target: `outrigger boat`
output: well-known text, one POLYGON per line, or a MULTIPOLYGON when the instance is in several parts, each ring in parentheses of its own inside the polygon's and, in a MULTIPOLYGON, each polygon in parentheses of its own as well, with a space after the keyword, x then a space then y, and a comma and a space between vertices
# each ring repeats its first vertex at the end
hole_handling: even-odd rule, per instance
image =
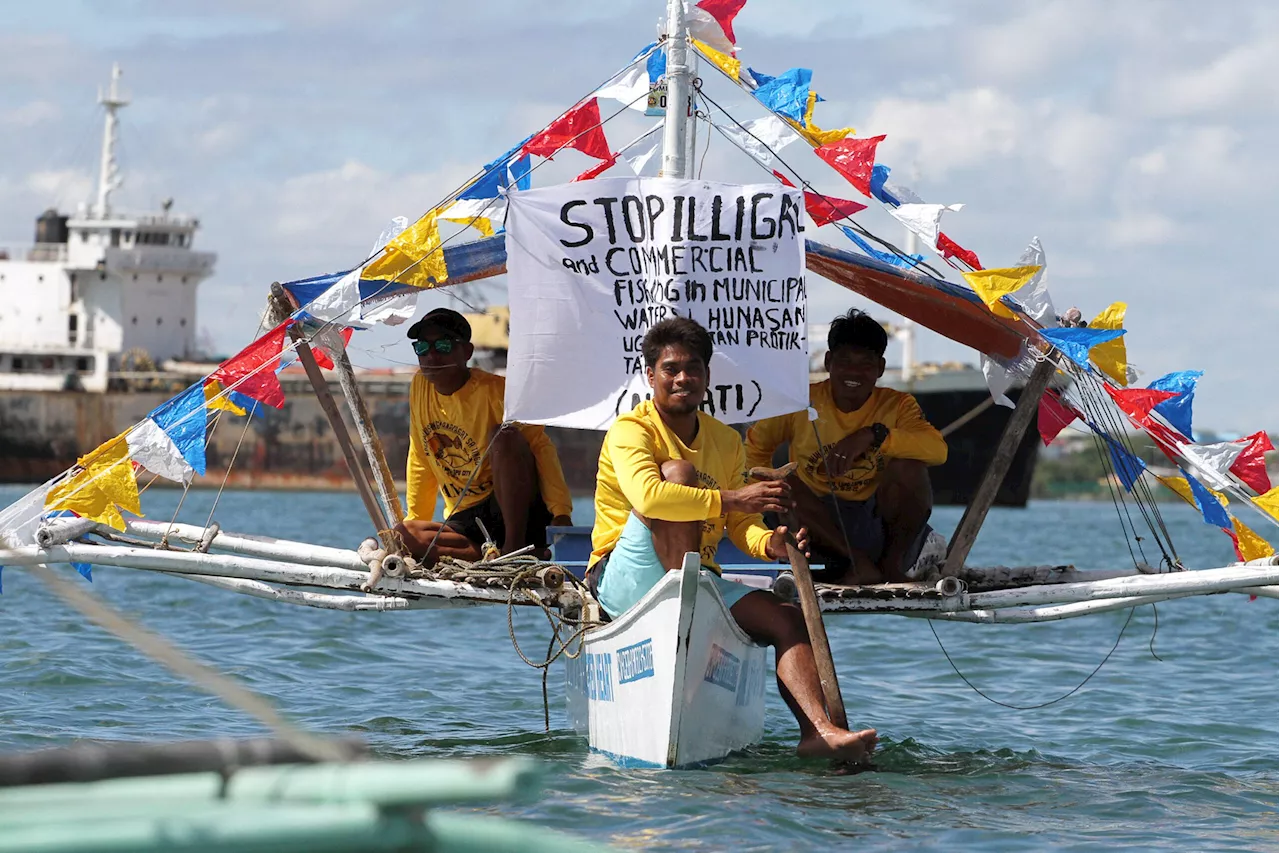
MULTIPOLYGON (((1241 505, 1276 523, 1276 494, 1260 461, 1270 444, 1262 433, 1240 441, 1198 446, 1191 437, 1189 416, 1194 377, 1170 375, 1144 389, 1131 388, 1121 340, 1122 303, 1085 325, 1075 310, 1057 315, 1040 283, 1038 249, 1019 267, 989 270, 937 228, 943 209, 892 183, 870 140, 818 128, 812 118, 817 98, 804 68, 771 77, 741 66, 731 25, 741 3, 670 1, 665 36, 545 129, 520 143, 355 269, 271 286, 268 332, 136 426, 81 458, 80 464, 0 512, 0 565, 99 565, 153 571, 280 603, 346 611, 388 611, 480 606, 541 608, 552 621, 556 641, 542 668, 565 657, 568 717, 593 748, 629 765, 683 768, 715 761, 762 738, 766 674, 765 651, 744 636, 693 554, 621 617, 606 625, 582 578, 589 528, 561 528, 550 561, 523 552, 472 564, 444 561, 427 570, 401 551, 391 531, 404 517, 395 483, 363 401, 339 330, 367 327, 390 300, 411 301, 424 287, 445 288, 506 273, 510 234, 494 233, 506 208, 530 190, 531 163, 574 148, 601 161, 574 186, 587 198, 599 172, 628 165, 639 175, 650 166, 657 128, 615 150, 604 135, 599 99, 664 106, 662 174, 649 185, 692 186, 691 138, 698 123, 724 136, 766 169, 780 163, 776 149, 798 139, 916 234, 968 283, 953 283, 927 261, 869 233, 850 216, 864 205, 816 193, 802 177, 804 206, 816 224, 839 224, 859 252, 803 240, 803 265, 812 272, 979 353, 994 376, 1023 376, 1026 384, 986 474, 940 560, 914 583, 865 587, 814 586, 802 565, 792 573, 751 562, 725 542, 718 556, 728 576, 801 598, 820 660, 829 709, 840 701, 821 616, 878 613, 939 620, 993 623, 1051 621, 1191 596, 1232 592, 1277 598, 1280 568, 1272 548, 1231 512, 1241 505), (124 517, 119 507, 140 515, 137 476, 148 472, 190 489, 192 470, 202 471, 207 431, 246 409, 283 404, 275 372, 286 357, 303 365, 334 429, 376 537, 351 550, 227 532, 218 526, 124 517), (1015 448, 1035 416, 1043 433, 1079 418, 1115 468, 1114 495, 1140 508, 1161 558, 1135 557, 1132 567, 1083 572, 1070 566, 970 567, 967 558, 1015 448), (1183 476, 1158 478, 1230 535, 1239 560, 1215 569, 1185 571, 1149 489, 1152 474, 1133 454, 1125 433, 1132 427, 1148 433, 1183 476), (724 111, 693 74, 700 59, 767 110, 765 119, 744 124, 724 111), (442 219, 476 227, 485 237, 468 242, 440 237, 442 219), (342 386, 355 441, 328 386, 335 377, 342 386), (726 114, 725 124, 709 120, 712 107, 726 114)), ((520 319, 516 298, 527 283, 512 275, 512 326, 520 319)))

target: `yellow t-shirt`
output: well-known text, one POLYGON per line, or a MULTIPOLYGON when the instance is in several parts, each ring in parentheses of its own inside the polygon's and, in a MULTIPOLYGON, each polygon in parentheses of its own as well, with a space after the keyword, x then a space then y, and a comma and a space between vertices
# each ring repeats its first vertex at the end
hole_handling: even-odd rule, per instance
POLYGON ((829 379, 810 385, 810 404, 818 412, 817 429, 824 452, 819 451, 818 441, 806 412, 797 412, 760 421, 748 431, 746 441, 747 467, 770 466, 773 452, 784 442, 790 442, 789 460, 798 463, 797 475, 816 495, 832 494, 833 481, 827 474, 823 453, 830 453, 834 444, 856 431, 878 422, 889 428, 888 436, 880 448, 867 451, 843 476, 834 479, 834 492, 842 500, 867 500, 874 492, 888 459, 899 458, 919 460, 930 466, 946 462, 947 448, 945 439, 924 417, 913 395, 876 386, 867 402, 854 412, 843 412, 835 406, 829 379))
POLYGON ((692 445, 687 447, 664 423, 652 401, 644 401, 627 414, 620 416, 608 430, 600 453, 595 500, 595 521, 592 537, 591 565, 612 551, 633 508, 645 517, 673 521, 702 521, 701 558, 703 566, 720 573, 715 559, 718 545, 726 530, 734 544, 745 552, 764 560, 770 560, 766 548, 771 531, 763 525, 760 514, 724 513, 721 506, 720 489, 735 490, 746 484, 745 453, 739 433, 705 413, 698 413, 699 428, 692 445), (701 488, 663 481, 659 466, 672 459, 688 460, 697 470, 701 488))
MULTIPOLYGON (((471 478, 495 428, 503 422, 505 378, 472 367, 468 381, 453 395, 443 395, 421 372, 413 377, 410 394, 410 444, 407 465, 407 518, 431 521, 435 512, 437 490, 443 495, 446 515, 482 503, 493 491, 493 473, 487 457, 478 472, 471 478)), ((571 514, 571 499, 555 449, 540 425, 517 425, 534 454, 542 499, 553 516, 571 514)))

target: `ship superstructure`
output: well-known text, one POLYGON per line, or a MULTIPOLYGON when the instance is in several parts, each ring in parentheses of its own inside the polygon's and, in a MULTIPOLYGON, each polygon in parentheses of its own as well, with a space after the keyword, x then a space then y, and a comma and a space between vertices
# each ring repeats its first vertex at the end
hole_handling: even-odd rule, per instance
POLYGON ((63 390, 107 391, 109 371, 152 368, 165 360, 195 357, 197 294, 199 284, 213 273, 216 254, 192 248, 199 220, 171 212, 172 201, 164 202, 159 211, 136 215, 112 208, 111 195, 121 184, 116 156, 118 111, 129 103, 119 88, 121 71, 114 65, 110 87, 98 96, 105 113, 101 158, 96 198, 69 216, 51 208, 37 219, 34 246, 0 251, 0 390, 56 391, 63 390))

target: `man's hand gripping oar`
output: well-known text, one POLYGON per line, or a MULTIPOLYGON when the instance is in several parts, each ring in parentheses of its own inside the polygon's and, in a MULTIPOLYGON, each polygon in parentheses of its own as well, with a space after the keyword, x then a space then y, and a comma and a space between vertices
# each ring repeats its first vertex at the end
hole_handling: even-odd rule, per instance
MULTIPOLYGON (((780 519, 786 530, 786 548, 817 669, 829 718, 832 724, 844 729, 848 728, 847 717, 840 691, 827 635, 807 558, 797 543, 793 531, 800 531, 794 511, 788 510, 780 519)), ((753 479, 784 481, 797 469, 797 463, 792 462, 779 468, 754 467, 748 473, 753 479)))

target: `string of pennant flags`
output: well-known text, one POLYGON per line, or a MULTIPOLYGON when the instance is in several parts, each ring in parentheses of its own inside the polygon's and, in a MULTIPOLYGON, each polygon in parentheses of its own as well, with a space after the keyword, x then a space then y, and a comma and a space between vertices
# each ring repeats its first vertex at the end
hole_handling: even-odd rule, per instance
MULTIPOLYGON (((645 110, 649 93, 666 75, 666 54, 660 41, 638 51, 629 64, 546 126, 485 165, 480 173, 412 223, 400 217, 378 238, 365 262, 349 270, 286 283, 301 308, 196 383, 149 413, 142 421, 79 459, 75 467, 0 514, 0 535, 27 545, 38 519, 69 513, 125 530, 123 511, 140 516, 139 470, 185 485, 206 472, 205 450, 211 414, 251 418, 265 407, 282 408, 286 399, 277 373, 289 364, 300 341, 289 341, 289 327, 298 323, 322 367, 333 367, 321 330, 339 328, 344 346, 354 330, 411 319, 419 291, 450 282, 440 222, 459 223, 487 238, 501 233, 509 192, 530 189, 534 170, 569 148, 598 161, 574 180, 588 180, 619 166, 640 177, 659 174, 662 120, 617 150, 609 145, 600 100, 618 102, 623 110, 645 110)), ((747 0, 702 0, 688 9, 690 45, 768 112, 747 122, 708 123, 787 187, 796 185, 777 168, 782 150, 800 140, 862 196, 876 202, 963 277, 992 315, 1021 323, 1065 360, 1058 363, 1076 380, 1097 383, 1128 422, 1151 437, 1181 476, 1158 476, 1108 431, 1092 421, 1079 401, 1050 389, 1039 402, 1038 429, 1046 445, 1077 420, 1102 437, 1120 483, 1129 491, 1147 473, 1200 511, 1205 522, 1226 531, 1242 561, 1274 554, 1270 544, 1229 512, 1229 495, 1250 504, 1277 522, 1277 489, 1268 478, 1263 455, 1274 448, 1264 431, 1225 443, 1195 444, 1191 410, 1201 371, 1178 371, 1135 389, 1125 344, 1125 302, 1114 302, 1087 323, 1061 321, 1047 287, 1045 251, 1035 237, 1014 266, 990 269, 940 228, 943 214, 961 211, 963 204, 931 204, 893 179, 893 170, 876 155, 884 136, 857 137, 852 126, 826 130, 815 124, 815 107, 824 100, 812 87, 812 70, 795 67, 773 76, 742 65, 732 24, 747 0)), ((806 211, 816 226, 835 225, 859 251, 879 262, 928 275, 924 255, 902 252, 863 229, 851 218, 868 207, 863 202, 818 193, 802 180, 806 211)), ((982 365, 996 403, 1013 406, 1005 394, 1020 366, 983 355, 982 365)))

